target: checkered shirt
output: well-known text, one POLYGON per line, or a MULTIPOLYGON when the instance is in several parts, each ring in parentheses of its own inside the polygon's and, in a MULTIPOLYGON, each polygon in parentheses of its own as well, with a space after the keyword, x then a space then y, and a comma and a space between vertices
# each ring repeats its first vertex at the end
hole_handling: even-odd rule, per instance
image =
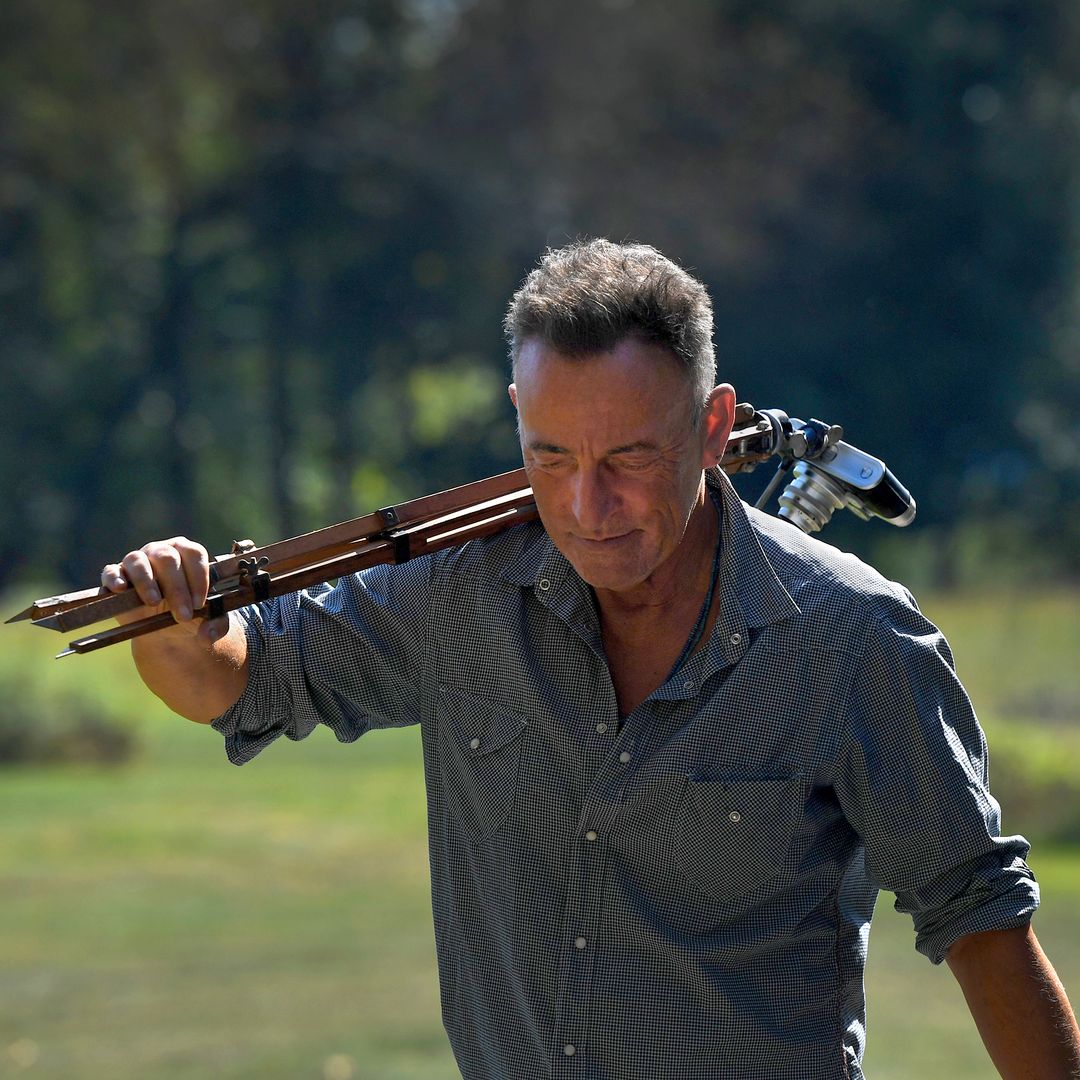
POLYGON ((628 717, 619 716, 591 593, 536 523, 394 567, 378 567, 311 592, 279 598, 244 611, 251 665, 248 689, 216 723, 233 763, 246 763, 279 735, 301 739, 323 722, 345 743, 374 728, 421 724, 427 790, 433 905, 444 1024, 465 1080, 859 1080, 864 1039, 863 971, 876 891, 887 888, 914 921, 917 949, 939 963, 954 939, 969 932, 1024 925, 1039 902, 1023 837, 1000 837, 998 806, 988 792, 986 742, 953 666, 948 644, 905 591, 853 558, 742 504, 724 476, 708 474, 721 499, 720 614, 706 644, 628 717))

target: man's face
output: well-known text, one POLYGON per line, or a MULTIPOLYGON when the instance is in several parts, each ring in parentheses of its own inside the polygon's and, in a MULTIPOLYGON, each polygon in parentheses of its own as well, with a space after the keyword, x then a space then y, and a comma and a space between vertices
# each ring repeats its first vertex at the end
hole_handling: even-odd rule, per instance
POLYGON ((716 464, 726 444, 735 393, 728 386, 713 391, 712 404, 693 431, 691 391, 685 373, 664 348, 626 338, 611 351, 586 357, 568 357, 533 340, 521 347, 510 393, 518 410, 523 459, 542 520, 554 543, 584 580, 599 590, 626 591, 649 579, 672 556, 682 539, 693 508, 703 499, 702 469, 716 464))

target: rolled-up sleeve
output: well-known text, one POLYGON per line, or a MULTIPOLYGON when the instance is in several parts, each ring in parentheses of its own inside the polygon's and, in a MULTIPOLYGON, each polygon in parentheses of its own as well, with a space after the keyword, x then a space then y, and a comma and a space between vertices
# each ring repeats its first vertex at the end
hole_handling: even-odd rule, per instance
POLYGON ((943 634, 903 596, 891 593, 871 620, 861 662, 853 677, 835 789, 846 816, 864 842, 866 870, 875 885, 896 893, 896 908, 913 916, 917 950, 939 964, 953 942, 967 933, 1025 925, 1040 902, 1037 883, 1024 860, 1030 846, 1022 836, 1000 836, 1000 809, 989 790, 987 744, 968 697, 955 672, 951 652, 943 634))
POLYGON ((248 762, 281 734, 294 741, 305 737, 321 723, 329 727, 341 742, 352 742, 371 728, 401 726, 419 722, 424 672, 432 557, 424 557, 399 566, 381 566, 341 579, 335 587, 325 586, 273 599, 238 611, 247 639, 249 671, 247 687, 240 699, 211 725, 223 735, 229 760, 238 765, 248 762))

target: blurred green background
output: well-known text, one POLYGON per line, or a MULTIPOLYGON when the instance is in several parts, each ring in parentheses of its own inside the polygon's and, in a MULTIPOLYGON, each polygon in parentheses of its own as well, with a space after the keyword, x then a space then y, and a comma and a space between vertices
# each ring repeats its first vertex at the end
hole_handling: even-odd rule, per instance
MULTIPOLYGON (((843 424, 849 441, 884 458, 920 502, 910 530, 838 520, 825 535, 909 583, 948 633, 989 733, 1006 829, 1030 835, 1047 897, 1038 928, 1068 985, 1080 988, 1080 787, 1073 764, 1080 739, 1080 312, 1080 7, 1063 1, 694 0, 515 3, 486 0, 143 0, 4 0, 0 14, 0 585, 8 614, 34 595, 92 584, 102 563, 153 537, 184 532, 223 552, 235 536, 266 542, 518 464, 499 323, 507 298, 544 248, 584 234, 651 242, 704 278, 714 298, 720 371, 746 401, 843 424)), ((9 626, 0 660, 0 1076, 431 1078, 454 1075, 437 1016, 416 735, 384 733, 345 749, 318 737, 234 771, 206 732, 171 720, 132 683, 124 655, 53 662, 44 632, 9 626)), ((882 900, 871 951, 871 1076, 992 1076, 950 977, 912 954, 909 927, 882 900)))

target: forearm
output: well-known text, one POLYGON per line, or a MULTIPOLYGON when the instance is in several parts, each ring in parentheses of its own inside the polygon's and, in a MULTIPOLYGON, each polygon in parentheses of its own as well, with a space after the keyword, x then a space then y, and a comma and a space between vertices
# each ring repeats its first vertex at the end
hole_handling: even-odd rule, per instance
POLYGON ((217 640, 211 641, 204 636, 163 631, 135 638, 132 642, 132 655, 140 676, 149 689, 176 713, 193 721, 206 724, 222 713, 237 701, 246 688, 248 672, 246 635, 239 620, 230 618, 227 632, 217 640))
POLYGON ((1004 1080, 1077 1080, 1080 1076, 1080 1032, 1064 988, 1030 927, 973 934, 958 940, 947 954, 947 962, 960 985, 989 1055, 1004 1080))

